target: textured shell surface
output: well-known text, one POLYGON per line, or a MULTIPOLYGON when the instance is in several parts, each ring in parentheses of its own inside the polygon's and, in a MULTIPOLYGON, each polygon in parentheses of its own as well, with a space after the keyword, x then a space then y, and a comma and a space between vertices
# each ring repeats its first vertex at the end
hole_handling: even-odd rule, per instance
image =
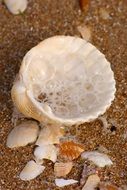
POLYGON ((43 145, 40 147, 36 147, 35 152, 34 150, 34 155, 36 159, 37 160, 48 159, 52 161, 52 162, 56 162, 57 158, 57 148, 53 145, 43 145))
POLYGON ((9 10, 12 14, 21 14, 19 13, 24 12, 27 7, 27 2, 28 4, 27 0, 4 0, 4 2, 9 10))
POLYGON ((71 162, 58 162, 60 163, 56 162, 54 166, 54 170, 55 176, 60 177, 65 177, 68 173, 69 175, 69 173, 71 170, 73 166, 73 163, 71 162))
POLYGON ((32 160, 28 162, 21 172, 19 176, 21 180, 28 181, 26 180, 31 180, 35 178, 39 175, 44 171, 45 167, 40 165, 35 162, 35 161, 32 160))
POLYGON ((61 142, 60 146, 59 147, 59 153, 60 157, 65 159, 66 160, 73 160, 79 157, 84 150, 84 147, 81 145, 72 141, 64 141, 66 142, 61 142))
POLYGON ((43 122, 56 123, 62 123, 68 125, 77 124, 92 120, 96 118, 101 114, 103 114, 110 105, 114 98, 115 90, 115 83, 114 76, 110 64, 105 57, 96 47, 82 39, 77 37, 67 36, 56 36, 47 39, 40 43, 29 51, 25 56, 22 62, 19 73, 19 79, 14 84, 14 88, 12 88, 12 95, 14 103, 23 114, 43 122), (21 97, 24 96, 23 100, 19 96, 19 88, 21 92, 19 85, 22 85, 22 93, 21 97), (23 101, 29 102, 23 106, 20 104, 24 105, 23 101))
POLYGON ((11 148, 23 146, 27 145, 27 144, 35 142, 37 138, 39 130, 39 128, 37 124, 37 122, 33 121, 25 121, 23 122, 12 129, 12 130, 9 134, 7 138, 7 147, 11 148))

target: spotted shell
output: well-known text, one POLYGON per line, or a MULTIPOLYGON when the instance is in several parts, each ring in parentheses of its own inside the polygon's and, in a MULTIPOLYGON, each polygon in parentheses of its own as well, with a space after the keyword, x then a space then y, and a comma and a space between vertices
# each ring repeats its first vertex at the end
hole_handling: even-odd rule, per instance
POLYGON ((72 141, 64 141, 66 142, 61 142, 60 146, 59 147, 59 153, 60 157, 65 159, 66 160, 73 160, 79 157, 84 150, 84 147, 81 145, 72 141))

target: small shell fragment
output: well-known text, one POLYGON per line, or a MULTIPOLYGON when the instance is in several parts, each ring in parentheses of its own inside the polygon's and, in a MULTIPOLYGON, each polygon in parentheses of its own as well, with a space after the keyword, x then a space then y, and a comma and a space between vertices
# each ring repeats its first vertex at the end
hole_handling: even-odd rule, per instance
POLYGON ((65 177, 71 170, 73 166, 73 163, 72 162, 68 162, 64 163, 60 162, 61 163, 55 163, 54 168, 54 170, 55 176, 60 177, 65 177))
POLYGON ((77 27, 77 28, 83 39, 87 41, 91 41, 91 31, 89 27, 88 27, 84 24, 81 25, 77 27))
POLYGON ((72 141, 64 141, 66 142, 61 142, 60 147, 59 153, 61 157, 67 160, 73 160, 79 157, 82 152, 84 151, 84 147, 80 144, 76 143, 72 141))
POLYGON ((4 0, 4 2, 9 10, 12 14, 19 14, 23 12, 24 12, 27 7, 27 2, 28 4, 27 0, 4 0))
POLYGON ((16 147, 25 146, 30 143, 33 143, 36 139, 38 135, 39 128, 37 124, 37 122, 33 121, 24 121, 24 122, 20 124, 13 128, 11 132, 9 134, 7 138, 7 147, 12 148, 16 147))
POLYGON ((52 162, 56 162, 57 158, 57 148, 53 145, 42 145, 41 147, 37 147, 34 152, 35 158, 37 160, 48 159, 52 161, 52 162))
POLYGON ((86 183, 82 189, 83 190, 95 190, 95 189, 98 185, 100 181, 100 179, 97 174, 92 174, 94 175, 90 175, 87 180, 86 183))
POLYGON ((45 167, 38 164, 32 160, 28 162, 21 172, 19 176, 21 180, 28 181, 26 180, 30 180, 35 178, 39 175, 44 171, 45 167))
POLYGON ((60 127, 56 125, 52 125, 54 126, 45 126, 45 127, 41 129, 39 136, 36 142, 36 145, 42 146, 43 145, 55 144, 59 144, 59 140, 63 135, 63 129, 60 127))
POLYGON ((56 186, 61 187, 62 187, 70 185, 77 183, 79 182, 76 180, 70 179, 66 180, 62 178, 58 179, 60 178, 56 178, 55 181, 56 186))
POLYGON ((89 151, 91 152, 88 151, 86 152, 84 152, 81 157, 89 160, 93 162, 95 162, 93 163, 100 167, 103 167, 112 165, 113 163, 111 160, 106 154, 98 152, 99 151, 89 151))
POLYGON ((88 8, 90 0, 79 0, 80 6, 82 10, 86 11, 88 8))

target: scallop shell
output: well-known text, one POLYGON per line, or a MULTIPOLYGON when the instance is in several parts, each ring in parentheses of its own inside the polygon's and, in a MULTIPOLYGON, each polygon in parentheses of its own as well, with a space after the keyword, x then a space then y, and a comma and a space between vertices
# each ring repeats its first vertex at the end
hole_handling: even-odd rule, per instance
POLYGON ((56 36, 45 40, 29 51, 25 56, 21 65, 19 73, 19 81, 14 83, 14 86, 12 90, 12 98, 15 104, 21 112, 25 115, 33 118, 38 120, 42 122, 57 123, 62 123, 67 125, 78 124, 95 119, 100 115, 104 113, 111 103, 114 98, 115 90, 115 82, 113 73, 111 69, 110 64, 106 59, 104 55, 94 46, 88 42, 84 40, 77 37, 65 36, 56 36))
POLYGON ((59 147, 59 151, 60 157, 61 157, 67 160, 73 160, 79 157, 82 152, 84 151, 84 147, 83 146, 72 141, 64 141, 66 142, 62 142, 59 147))
POLYGON ((41 129, 39 136, 36 142, 36 145, 42 146, 43 145, 55 144, 59 144, 59 141, 61 137, 62 137, 64 133, 63 128, 60 127, 56 125, 51 125, 53 126, 45 126, 45 127, 41 129))
POLYGON ((28 162, 21 172, 19 176, 21 180, 28 181, 26 180, 31 180, 35 178, 39 175, 44 171, 45 167, 38 164, 32 160, 28 162))
POLYGON ((56 162, 57 158, 57 148, 53 145, 42 145, 41 147, 37 147, 34 152, 35 159, 37 160, 48 159, 52 161, 52 162, 56 162))
POLYGON ((97 174, 92 174, 94 175, 90 175, 87 180, 83 188, 81 189, 84 190, 95 190, 95 187, 96 189, 100 181, 100 179, 97 174))
POLYGON ((9 134, 7 138, 7 147, 12 148, 17 147, 24 146, 30 143, 33 143, 37 138, 39 130, 39 128, 37 124, 37 122, 33 121, 25 121, 23 122, 12 129, 12 130, 9 134))
POLYGON ((4 0, 4 2, 9 10, 12 14, 19 14, 23 12, 24 12, 27 7, 27 2, 28 4, 27 0, 4 0))
POLYGON ((72 162, 68 162, 64 163, 60 162, 61 163, 55 163, 54 168, 54 170, 55 176, 60 177, 65 177, 68 173, 69 175, 69 173, 71 170, 73 166, 73 163, 72 162))

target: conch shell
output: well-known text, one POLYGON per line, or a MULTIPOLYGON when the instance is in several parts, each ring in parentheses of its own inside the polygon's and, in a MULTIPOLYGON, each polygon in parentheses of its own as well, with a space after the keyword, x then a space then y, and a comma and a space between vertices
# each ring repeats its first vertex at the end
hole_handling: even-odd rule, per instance
POLYGON ((56 36, 45 40, 29 51, 25 56, 21 65, 19 73, 19 78, 14 83, 12 90, 12 98, 14 103, 21 113, 28 117, 31 117, 41 122, 50 123, 60 123, 68 125, 77 124, 92 120, 96 118, 101 114, 103 114, 110 105, 114 98, 115 90, 115 82, 113 73, 110 66, 110 63, 106 60, 104 55, 94 46, 88 42, 84 40, 77 37, 65 36, 56 36))

